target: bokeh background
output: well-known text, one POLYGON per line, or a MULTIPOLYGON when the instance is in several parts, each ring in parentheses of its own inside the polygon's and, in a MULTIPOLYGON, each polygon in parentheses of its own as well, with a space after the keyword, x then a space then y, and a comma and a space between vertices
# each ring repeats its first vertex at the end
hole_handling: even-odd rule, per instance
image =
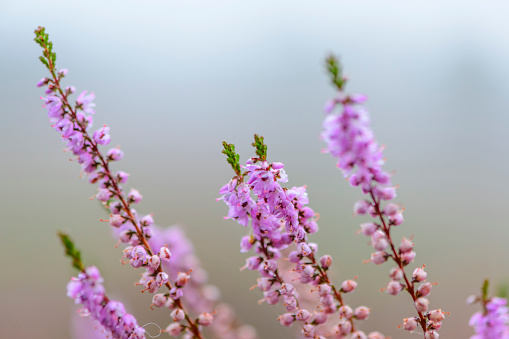
POLYGON ((254 154, 250 145, 254 132, 265 136, 271 161, 284 161, 292 185, 307 185, 313 209, 320 213, 320 232, 311 239, 320 244, 319 252, 333 255, 336 281, 358 276, 359 289, 347 299, 353 305, 365 304, 372 308, 370 319, 362 324, 366 331, 377 329, 395 339, 419 337, 396 328, 402 318, 414 315, 408 295, 393 297, 378 291, 387 284, 390 265, 361 264, 371 254, 366 238, 354 234, 363 218, 352 218, 352 205, 362 195, 343 180, 332 158, 319 152, 324 147, 319 138, 325 101, 333 95, 322 62, 329 52, 339 53, 349 79, 348 91, 366 93, 377 140, 386 146, 387 169, 396 171, 392 181, 399 185, 397 202, 404 204, 406 221, 397 231, 397 237, 414 235, 417 254, 415 266, 426 264, 429 280, 439 282, 431 296, 431 307, 450 311, 441 331, 441 338, 466 338, 473 333, 466 323, 478 306, 465 306, 465 298, 478 292, 484 278, 490 278, 495 286, 509 282, 508 178, 509 168, 508 132, 509 120, 509 5, 502 1, 356 1, 117 1, 4 1, 0 1, 0 155, 1 266, 0 275, 0 338, 71 338, 74 306, 65 294, 65 285, 73 273, 54 234, 60 229, 70 232, 83 252, 85 263, 98 265, 105 277, 108 293, 124 301, 142 324, 152 321, 166 327, 169 312, 149 309, 150 297, 132 286, 139 273, 118 263, 121 256, 106 224, 98 221, 105 214, 91 197, 96 188, 79 179, 79 166, 69 161, 57 134, 50 128, 36 82, 47 73, 38 60, 40 51, 33 41, 33 29, 43 24, 54 41, 58 66, 70 69, 65 82, 96 93, 95 126, 111 125, 112 145, 121 145, 126 157, 115 167, 131 173, 129 187, 138 188, 145 198, 137 209, 144 213, 152 212, 159 225, 183 225, 212 281, 222 290, 222 298, 233 305, 242 319, 258 328, 261 338, 289 338, 291 333, 274 320, 282 309, 256 303, 262 294, 249 290, 258 276, 252 272, 239 272, 247 255, 239 253, 239 238, 248 231, 230 220, 223 220, 227 207, 215 200, 219 189, 233 175, 221 153, 221 140, 235 143, 243 161, 254 154))

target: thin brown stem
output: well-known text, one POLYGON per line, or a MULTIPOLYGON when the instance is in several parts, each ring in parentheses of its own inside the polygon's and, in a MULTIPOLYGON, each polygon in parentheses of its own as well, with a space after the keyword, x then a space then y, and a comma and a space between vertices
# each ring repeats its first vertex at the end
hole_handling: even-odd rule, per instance
MULTIPOLYGON (((375 211, 379 218, 382 225, 383 230, 389 242, 392 254, 390 257, 394 260, 403 273, 403 277, 406 287, 406 289, 414 302, 414 306, 417 298, 414 288, 414 284, 410 282, 406 273, 405 274, 404 266, 402 261, 401 256, 396 249, 390 233, 390 225, 388 225, 383 217, 383 214, 380 208, 380 201, 377 201, 374 196, 372 191, 370 191, 370 195, 372 199, 374 205, 375 211)), ((422 313, 422 312, 416 310, 418 314, 419 319, 419 323, 425 334, 426 332, 426 320, 422 313)))

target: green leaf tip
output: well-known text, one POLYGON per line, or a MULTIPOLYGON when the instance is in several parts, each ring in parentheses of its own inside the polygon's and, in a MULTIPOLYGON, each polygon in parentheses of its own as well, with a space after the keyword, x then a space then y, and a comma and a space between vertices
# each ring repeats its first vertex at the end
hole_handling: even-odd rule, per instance
POLYGON ((483 283, 482 290, 482 300, 484 301, 488 300, 489 281, 488 279, 485 279, 483 283))
POLYGON ((65 249, 65 254, 71 258, 72 260, 72 266, 78 270, 80 271, 84 271, 84 267, 81 260, 81 254, 79 250, 75 248, 74 242, 72 240, 69 236, 69 235, 62 232, 57 233, 65 249))
POLYGON ((326 68, 330 75, 332 83, 340 90, 343 90, 343 88, 346 82, 346 78, 343 77, 342 72, 342 68, 340 63, 338 59, 335 55, 331 54, 326 60, 326 68))
POLYGON ((43 56, 40 57, 41 62, 51 71, 55 68, 56 58, 56 53, 53 52, 53 43, 49 39, 49 35, 45 31, 44 27, 39 26, 34 32, 35 36, 34 40, 43 50, 43 56))
POLYGON ((259 136, 256 134, 255 133, 254 138, 255 142, 251 144, 253 145, 252 146, 256 148, 256 153, 261 161, 265 161, 267 156, 267 147, 264 143, 264 139, 263 136, 259 136))
POLYGON ((229 163, 236 174, 236 175, 241 176, 241 173, 239 159, 239 155, 235 152, 235 148, 234 144, 229 144, 225 141, 222 142, 223 148, 223 151, 221 152, 227 156, 227 162, 229 163))

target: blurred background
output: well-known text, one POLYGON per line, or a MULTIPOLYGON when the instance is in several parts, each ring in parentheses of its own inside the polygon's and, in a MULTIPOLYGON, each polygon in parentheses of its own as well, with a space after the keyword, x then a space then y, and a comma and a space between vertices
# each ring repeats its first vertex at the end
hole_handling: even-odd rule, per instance
POLYGON ((509 5, 502 1, 428 1, 424 4, 404 1, 265 1, 247 2, 228 0, 206 1, 0 1, 0 99, 1 205, 0 338, 71 338, 74 307, 64 289, 73 272, 54 233, 58 230, 68 231, 82 250, 85 263, 100 267, 109 294, 124 301, 142 324, 152 321, 164 327, 169 323, 167 310, 150 310, 151 298, 132 286, 139 272, 119 264, 121 254, 106 224, 98 221, 106 216, 96 202, 89 199, 97 189, 79 178, 79 165, 69 162, 58 134, 51 129, 36 84, 47 72, 38 59, 40 49, 33 41, 33 30, 40 25, 45 26, 55 47, 58 67, 70 69, 64 84, 96 93, 95 127, 106 123, 111 127, 112 145, 120 145, 126 156, 115 167, 131 174, 129 186, 139 189, 144 198, 137 211, 153 214, 158 225, 182 224, 193 243, 211 282, 221 289, 223 299, 235 307, 240 318, 258 328, 261 338, 278 339, 292 336, 274 320, 282 308, 258 304, 261 293, 250 289, 258 274, 239 270, 247 255, 239 253, 239 239, 248 231, 231 220, 222 220, 228 209, 216 200, 219 188, 233 176, 221 152, 221 140, 235 143, 243 161, 254 154, 250 146, 254 132, 265 136, 270 160, 285 163, 290 185, 307 185, 312 207, 320 214, 320 232, 310 238, 320 244, 319 251, 334 256, 334 280, 339 281, 358 275, 359 288, 346 299, 352 306, 367 305, 373 312, 361 326, 366 331, 378 330, 394 339, 419 337, 396 328, 404 318, 415 314, 409 297, 404 294, 395 297, 379 292, 387 284, 390 265, 361 264, 371 253, 365 237, 354 235, 362 218, 352 218, 352 204, 362 196, 345 182, 331 157, 320 153, 324 145, 319 139, 325 101, 334 95, 322 63, 330 51, 339 54, 349 79, 348 91, 368 94, 372 123, 379 143, 385 145, 386 169, 394 171, 393 182, 399 186, 397 202, 404 205, 406 222, 396 231, 396 238, 414 235, 417 255, 414 267, 426 264, 429 281, 438 282, 430 297, 431 307, 451 312, 440 332, 442 338, 466 338, 473 333, 466 323, 479 306, 465 306, 465 298, 479 292, 484 278, 490 278, 494 287, 509 282, 508 178, 509 74, 509 5))

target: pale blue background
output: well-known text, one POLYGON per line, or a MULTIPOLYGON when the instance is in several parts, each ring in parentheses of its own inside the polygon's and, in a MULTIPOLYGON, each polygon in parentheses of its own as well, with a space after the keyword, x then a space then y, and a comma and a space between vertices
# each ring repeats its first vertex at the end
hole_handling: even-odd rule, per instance
POLYGON ((139 211, 153 214, 160 225, 183 224, 193 241, 212 282, 222 289, 224 299, 234 305, 242 319, 258 327, 262 338, 289 338, 289 332, 274 321, 280 309, 256 304, 261 293, 249 290, 257 274, 238 271, 246 255, 238 253, 238 241, 246 231, 232 221, 222 221, 227 208, 215 200, 218 188, 232 175, 220 151, 221 140, 235 142, 243 160, 252 155, 250 145, 253 133, 265 135, 271 160, 285 162, 291 185, 308 185, 312 207, 320 214, 320 233, 311 239, 319 243, 321 252, 333 255, 336 281, 358 275, 359 289, 347 300, 353 305, 366 304, 374 310, 362 327, 367 331, 377 329, 395 339, 420 337, 396 329, 402 318, 414 315, 408 295, 394 297, 378 292, 386 283, 389 264, 378 267, 361 263, 371 253, 365 238, 353 235, 362 219, 351 218, 351 206, 361 195, 343 180, 330 157, 319 153, 323 145, 319 138, 323 104, 333 93, 322 66, 324 57, 332 51, 340 54, 350 80, 348 90, 367 94, 375 132, 380 143, 386 145, 387 169, 396 171, 393 181, 400 186, 396 200, 405 206, 406 221, 395 237, 414 235, 417 254, 415 266, 426 264, 430 281, 439 281, 430 298, 432 308, 440 307, 452 314, 444 323, 440 338, 467 338, 472 332, 466 325, 476 306, 464 306, 465 298, 477 292, 486 276, 497 284, 509 281, 508 173, 509 79, 509 6, 503 1, 428 1, 424 4, 404 1, 8 1, 0 0, 0 150, 2 158, 0 173, 1 225, 0 338, 68 338, 74 305, 65 295, 65 286, 72 273, 54 234, 58 228, 69 231, 83 250, 86 263, 100 266, 109 292, 125 301, 141 323, 154 320, 165 327, 169 315, 163 311, 149 311, 150 298, 131 286, 139 273, 118 264, 120 255, 106 225, 97 221, 105 215, 90 198, 96 189, 79 178, 79 168, 63 150, 58 135, 49 126, 36 82, 47 73, 37 59, 40 51, 32 40, 35 27, 45 25, 55 45, 58 66, 70 69, 65 83, 96 92, 97 100, 96 126, 110 124, 113 145, 120 145, 127 155, 118 167, 132 174, 130 184, 145 196, 139 211))

